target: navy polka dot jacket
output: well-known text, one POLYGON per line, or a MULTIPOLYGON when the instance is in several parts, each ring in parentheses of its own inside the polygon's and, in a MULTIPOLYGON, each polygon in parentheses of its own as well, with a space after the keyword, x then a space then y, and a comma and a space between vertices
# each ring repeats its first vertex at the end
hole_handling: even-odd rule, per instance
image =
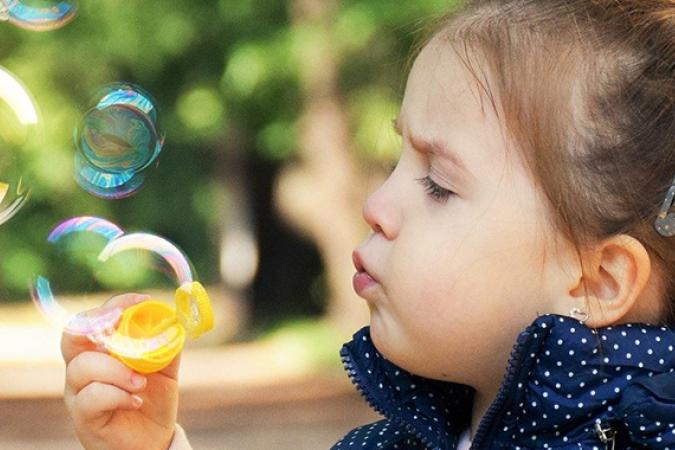
MULTIPOLYGON (((589 449, 675 449, 675 332, 667 328, 641 324, 628 324, 594 330, 572 318, 555 315, 542 315, 520 334, 514 347, 501 388, 474 435, 471 449, 554 449, 558 450, 589 449)), ((354 384, 373 408, 384 416, 384 420, 352 430, 334 446, 332 450, 410 449, 451 450, 456 448, 459 436, 469 426, 474 390, 468 386, 419 377, 403 370, 380 356, 370 338, 369 327, 364 327, 340 350, 344 365, 354 384)))

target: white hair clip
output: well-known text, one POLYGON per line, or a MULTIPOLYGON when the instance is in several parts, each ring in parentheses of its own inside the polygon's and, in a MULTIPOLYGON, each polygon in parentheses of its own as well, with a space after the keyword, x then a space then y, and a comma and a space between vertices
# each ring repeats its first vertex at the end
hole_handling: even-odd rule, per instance
POLYGON ((671 213, 669 212, 673 204, 673 200, 675 199, 675 177, 672 182, 662 206, 656 219, 655 224, 656 231, 663 236, 668 237, 675 235, 675 213, 671 213))

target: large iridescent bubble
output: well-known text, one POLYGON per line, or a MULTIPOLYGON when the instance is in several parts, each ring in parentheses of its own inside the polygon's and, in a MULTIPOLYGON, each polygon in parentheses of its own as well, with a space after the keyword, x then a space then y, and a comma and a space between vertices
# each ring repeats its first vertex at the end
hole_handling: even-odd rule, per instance
MULTIPOLYGON (((55 274, 36 274, 31 286, 31 292, 34 303, 45 318, 55 326, 71 334, 86 336, 94 342, 106 348, 122 360, 147 360, 149 354, 164 356, 169 352, 179 351, 187 336, 196 337, 209 329, 202 327, 205 316, 211 314, 207 295, 199 283, 194 282, 191 264, 183 252, 165 238, 149 233, 125 233, 119 226, 102 218, 85 216, 70 219, 56 226, 48 236, 47 245, 51 250, 45 256, 55 257, 59 263, 55 274), (159 309, 162 314, 159 319, 148 316, 147 308, 131 319, 131 325, 125 325, 131 332, 119 333, 118 321, 121 325, 127 312, 117 308, 98 308, 110 292, 118 294, 131 292, 151 295, 158 298, 150 309, 151 315, 159 309), (154 327, 151 334, 133 334, 140 328, 154 327), (156 321, 151 324, 142 322, 147 319, 156 321), (174 292, 176 308, 172 308, 174 292), (171 311, 183 311, 182 316, 171 311)), ((206 318, 212 323, 212 316, 206 318)))
POLYGON ((60 1, 62 2, 50 2, 42 1, 38 2, 31 0, 0 0, 0 21, 8 21, 18 27, 34 31, 48 31, 63 27, 71 21, 76 15, 76 8, 72 2, 60 1))
POLYGON ((28 171, 29 151, 28 147, 35 138, 38 125, 38 114, 36 106, 29 92, 17 78, 5 69, 0 67, 0 224, 9 220, 18 212, 25 203, 30 193, 28 171))
POLYGON ((144 183, 146 170, 156 163, 162 149, 164 139, 156 103, 150 95, 140 87, 127 83, 114 83, 103 87, 96 96, 75 132, 75 142, 77 149, 75 160, 75 174, 78 184, 91 194, 106 199, 119 199, 131 196, 139 190, 144 183))

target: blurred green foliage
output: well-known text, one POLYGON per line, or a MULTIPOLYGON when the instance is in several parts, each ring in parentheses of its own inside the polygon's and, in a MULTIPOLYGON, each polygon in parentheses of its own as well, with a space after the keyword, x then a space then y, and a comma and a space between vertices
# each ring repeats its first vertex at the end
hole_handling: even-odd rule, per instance
POLYGON ((171 239, 189 254, 202 280, 208 283, 218 281, 218 203, 227 193, 220 192, 222 171, 218 167, 235 136, 249 161, 264 161, 280 165, 293 156, 298 132, 297 121, 303 107, 298 70, 299 61, 312 56, 320 40, 327 40, 335 50, 340 69, 339 89, 354 138, 354 155, 367 161, 395 159, 399 143, 389 128, 397 113, 413 40, 425 25, 452 6, 452 0, 417 0, 413 2, 393 2, 389 0, 347 0, 340 2, 327 29, 292 22, 289 0, 156 0, 81 0, 77 18, 65 28, 48 32, 30 32, 1 22, 0 63, 20 78, 34 96, 41 113, 42 134, 28 155, 34 192, 27 208, 0 229, 0 288, 11 293, 7 298, 25 298, 27 281, 34 272, 48 273, 59 262, 40 253, 52 226, 75 215, 100 215, 129 230, 148 230, 171 239), (166 141, 159 167, 153 170, 141 192, 126 200, 104 201, 85 193, 73 180, 73 131, 98 86, 115 81, 129 81, 144 87, 158 100, 166 131, 166 141))

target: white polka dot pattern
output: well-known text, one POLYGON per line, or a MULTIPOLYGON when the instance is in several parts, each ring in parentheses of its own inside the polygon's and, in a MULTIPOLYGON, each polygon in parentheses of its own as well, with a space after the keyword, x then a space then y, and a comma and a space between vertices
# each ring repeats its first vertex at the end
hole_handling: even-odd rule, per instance
MULTIPOLYGON (((572 318, 548 314, 541 316, 519 336, 500 392, 477 430, 472 449, 505 448, 527 450, 546 448, 561 450, 584 449, 605 449, 595 428, 596 424, 609 425, 618 431, 617 449, 675 449, 675 333, 670 329, 642 324, 628 324, 594 330, 572 318)), ((387 419, 353 430, 332 448, 341 450, 349 448, 370 449, 412 448, 454 450, 459 436, 469 423, 474 390, 464 385, 426 379, 407 372, 383 358, 370 340, 369 327, 364 327, 341 351, 345 367, 352 380, 372 407, 387 419)))

